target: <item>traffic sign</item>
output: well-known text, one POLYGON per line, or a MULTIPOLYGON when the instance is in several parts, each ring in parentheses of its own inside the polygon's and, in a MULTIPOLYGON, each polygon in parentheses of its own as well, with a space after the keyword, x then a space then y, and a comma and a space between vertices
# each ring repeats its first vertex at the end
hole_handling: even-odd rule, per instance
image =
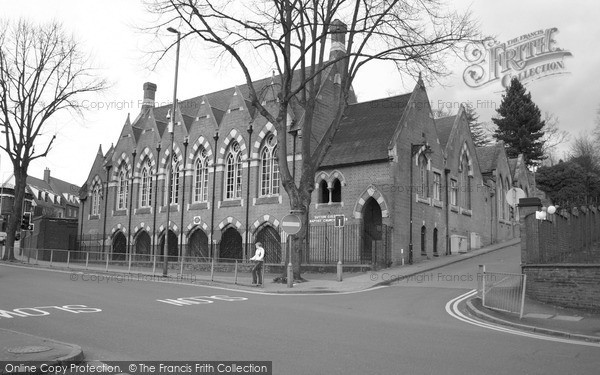
POLYGON ((520 199, 525 198, 526 198, 526 194, 525 193, 522 189, 513 187, 513 188, 509 189, 506 194, 506 201, 510 206, 514 208, 518 204, 520 199))
POLYGON ((283 230, 287 233, 293 235, 293 234, 297 234, 300 230, 302 226, 300 218, 297 215, 291 214, 285 216, 282 220, 282 224, 281 225, 283 230))
POLYGON ((335 215, 334 220, 334 225, 336 228, 340 228, 344 227, 345 223, 345 216, 343 215, 335 215))

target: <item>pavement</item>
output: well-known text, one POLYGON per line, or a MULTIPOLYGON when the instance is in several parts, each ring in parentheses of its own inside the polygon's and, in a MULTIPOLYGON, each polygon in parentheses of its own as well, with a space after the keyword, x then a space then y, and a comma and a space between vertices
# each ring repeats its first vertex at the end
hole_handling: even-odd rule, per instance
POLYGON ((581 310, 563 308, 526 298, 523 318, 519 318, 518 314, 511 313, 489 309, 483 306, 479 297, 473 297, 465 302, 467 312, 479 319, 524 331, 539 333, 552 336, 591 342, 600 343, 600 315, 581 310))
MULTIPOLYGON (((462 254, 454 254, 424 260, 414 264, 357 274, 345 273, 341 282, 336 280, 336 274, 302 274, 307 282, 295 282, 292 287, 271 281, 280 274, 265 274, 263 286, 253 286, 250 276, 247 272, 233 278, 228 275, 218 275, 212 279, 191 279, 179 274, 168 274, 171 282, 188 282, 267 294, 273 293, 298 294, 331 293, 342 293, 357 292, 376 287, 388 285, 403 279, 511 246, 520 243, 519 238, 499 244, 496 244, 462 254)), ((483 307, 478 299, 468 300, 466 306, 468 312, 480 319, 525 330, 589 341, 600 342, 600 316, 574 310, 562 309, 532 301, 527 301, 526 313, 523 319, 511 314, 494 311, 483 307)), ((78 346, 0 328, 0 361, 41 361, 49 363, 70 363, 84 361, 83 351, 78 346)))
MULTIPOLYGON (((63 365, 81 362, 84 358, 83 352, 80 346, 22 333, 6 329, 0 329, 0 361, 8 361, 12 363, 41 362, 52 364, 59 364, 63 365)), ((5 368, 1 368, 0 373, 4 373, 5 368)))

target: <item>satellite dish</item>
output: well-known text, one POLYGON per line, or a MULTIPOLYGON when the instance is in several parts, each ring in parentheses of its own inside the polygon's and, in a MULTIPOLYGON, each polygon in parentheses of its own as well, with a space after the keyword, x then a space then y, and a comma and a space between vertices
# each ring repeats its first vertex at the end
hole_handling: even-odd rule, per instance
POLYGON ((526 198, 526 194, 525 193, 522 189, 513 187, 514 188, 509 189, 505 197, 507 202, 510 206, 514 208, 517 206, 520 199, 526 198))

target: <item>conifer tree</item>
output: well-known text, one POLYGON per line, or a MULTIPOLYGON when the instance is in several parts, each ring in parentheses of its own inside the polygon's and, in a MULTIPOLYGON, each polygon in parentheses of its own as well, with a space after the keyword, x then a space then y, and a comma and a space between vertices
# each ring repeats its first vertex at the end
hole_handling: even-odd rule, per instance
POLYGON ((483 123, 478 121, 479 117, 471 103, 467 103, 465 106, 465 113, 467 120, 469 124, 472 139, 476 147, 481 147, 489 145, 491 142, 489 135, 483 127, 483 123))
POLYGON ((541 118, 541 113, 538 107, 531 99, 531 94, 527 92, 521 83, 517 78, 513 78, 510 85, 502 96, 502 101, 497 111, 500 117, 491 119, 497 127, 494 134, 494 138, 499 141, 504 141, 506 147, 506 151, 509 158, 514 158, 523 153, 526 166, 537 166, 544 159, 543 140, 545 123, 541 118))

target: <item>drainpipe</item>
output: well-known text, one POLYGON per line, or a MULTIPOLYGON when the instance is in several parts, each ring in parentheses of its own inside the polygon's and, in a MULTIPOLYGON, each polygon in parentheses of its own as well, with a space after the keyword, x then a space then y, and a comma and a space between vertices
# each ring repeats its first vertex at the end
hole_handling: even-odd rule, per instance
POLYGON ((184 147, 183 162, 183 179, 182 186, 181 209, 180 233, 180 246, 179 251, 180 259, 183 259, 180 257, 184 256, 183 251, 184 221, 185 205, 186 183, 186 167, 187 149, 189 142, 189 138, 186 136, 183 143, 184 147))
MULTIPOLYGON (((156 250, 156 229, 157 203, 158 183, 159 165, 161 146, 160 141, 156 148, 157 152, 157 156, 156 161, 157 159, 155 170, 155 183, 153 187, 154 189, 153 212, 153 224, 152 229, 153 227, 152 245, 153 255, 156 255, 157 251, 156 250)), ((152 194, 152 191, 149 193, 152 194)))
POLYGON ((219 138, 218 129, 214 134, 213 138, 215 142, 214 144, 213 157, 213 187, 212 192, 211 215, 211 234, 210 238, 211 244, 210 248, 211 252, 210 256, 213 260, 215 256, 214 247, 214 242, 213 238, 214 232, 214 224, 215 202, 216 185, 217 181, 216 177, 217 157, 217 143, 219 138))
POLYGON ((129 196, 128 224, 127 247, 126 247, 129 257, 129 262, 131 263, 132 250, 131 247, 132 238, 131 231, 132 212, 133 196, 133 188, 135 177, 135 163, 137 151, 134 149, 132 153, 132 159, 131 182, 129 196))
POLYGON ((248 143, 247 164, 247 179, 246 202, 246 207, 245 230, 245 251, 243 255, 244 261, 249 254, 248 252, 249 242, 249 219, 250 197, 250 176, 251 178, 250 170, 251 148, 252 150, 251 143, 251 137, 253 132, 253 128, 251 122, 247 129, 249 137, 248 143))
POLYGON ((79 243, 77 247, 77 250, 81 250, 81 242, 83 239, 83 231, 84 221, 85 203, 86 199, 80 199, 81 205, 79 209, 80 209, 81 213, 81 221, 79 239, 79 243))
POLYGON ((111 165, 107 165, 106 167, 107 173, 106 171, 107 181, 106 180, 105 198, 104 196, 105 201, 103 225, 102 248, 102 252, 104 255, 105 251, 106 227, 107 213, 107 207, 109 190, 110 174, 111 165))
POLYGON ((449 185, 448 187, 450 169, 446 168, 445 170, 444 168, 445 180, 445 205, 446 207, 445 211, 446 227, 446 255, 451 255, 450 239, 449 232, 450 229, 449 224, 449 211, 450 207, 449 202, 449 185))

